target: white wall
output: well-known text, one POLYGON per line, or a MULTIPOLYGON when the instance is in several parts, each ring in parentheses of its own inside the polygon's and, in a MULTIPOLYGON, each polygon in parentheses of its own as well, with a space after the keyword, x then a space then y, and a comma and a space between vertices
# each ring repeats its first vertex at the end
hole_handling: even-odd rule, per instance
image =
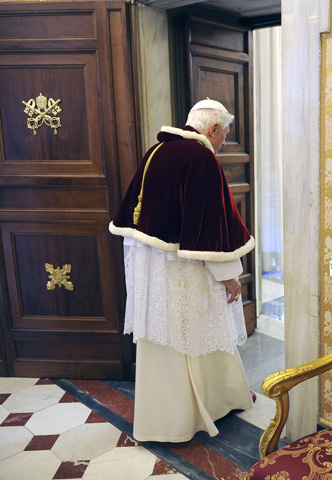
MULTIPOLYGON (((286 367, 293 367, 313 360, 319 357, 319 317, 318 313, 319 299, 319 90, 320 68, 320 32, 329 31, 329 0, 283 0, 282 5, 283 92, 283 124, 284 196, 285 326, 286 367)), ((318 378, 297 386, 291 393, 291 409, 286 431, 289 438, 293 440, 316 430, 318 415, 318 378)))

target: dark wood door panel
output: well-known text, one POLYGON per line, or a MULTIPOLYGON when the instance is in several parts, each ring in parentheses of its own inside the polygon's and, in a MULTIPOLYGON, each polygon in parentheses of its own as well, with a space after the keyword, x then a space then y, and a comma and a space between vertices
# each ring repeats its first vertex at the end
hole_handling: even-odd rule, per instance
POLYGON ((14 331, 9 334, 11 338, 12 376, 24 376, 79 378, 118 379, 123 379, 123 368, 118 338, 108 333, 93 333, 89 332, 75 333, 59 334, 52 332, 40 332, 37 337, 29 332, 19 331, 14 331))
POLYGON ((88 329, 118 332, 117 311, 108 245, 108 233, 106 225, 44 225, 29 223, 6 223, 1 227, 12 314, 12 328, 43 330, 61 330, 76 331, 88 329), (62 270, 64 265, 70 265, 70 271, 66 274, 70 283, 67 290, 65 285, 49 284, 51 272, 46 271, 45 264, 53 265, 54 269, 62 270))
POLYGON ((15 338, 14 343, 15 360, 29 359, 34 360, 58 361, 63 360, 76 362, 81 361, 114 362, 119 359, 120 352, 119 345, 117 341, 110 342, 110 337, 107 342, 102 342, 99 336, 93 335, 89 342, 85 341, 85 345, 83 349, 79 336, 74 336, 70 339, 62 339, 60 343, 53 334, 53 338, 39 338, 37 343, 34 338, 15 338))
POLYGON ((212 47, 214 51, 218 49, 222 51, 226 51, 242 53, 248 53, 248 30, 236 26, 201 18, 190 17, 189 22, 190 34, 190 44, 209 47, 212 47))
POLYGON ((0 207, 0 214, 5 211, 13 211, 30 212, 35 210, 47 212, 54 211, 80 211, 98 213, 104 213, 108 212, 108 206, 107 191, 105 186, 96 187, 53 186, 33 186, 1 186, 0 207))
MULTIPOLYGON (((237 187, 233 189, 233 196, 242 219, 245 224, 247 221, 250 197, 250 188, 248 185, 245 187, 237 187)), ((241 258, 243 269, 244 275, 251 271, 249 267, 248 271, 248 255, 241 258)))
POLYGON ((2 332, 1 325, 0 326, 0 376, 5 376, 5 375, 8 370, 8 365, 5 353, 3 340, 3 336, 4 336, 2 332))
POLYGON ((2 176, 0 180, 0 221, 20 221, 62 222, 83 221, 97 223, 108 223, 110 218, 109 205, 109 192, 106 185, 95 186, 90 184, 101 183, 107 183, 104 177, 84 179, 80 178, 78 185, 71 179, 62 180, 63 185, 55 184, 50 179, 46 180, 41 178, 35 179, 33 186, 30 178, 13 178, 2 176))
POLYGON ((245 98, 244 81, 247 65, 239 64, 221 59, 213 59, 196 55, 192 57, 193 81, 193 95, 195 99, 200 99, 208 97, 212 97, 216 100, 224 104, 227 109, 235 115, 235 120, 230 129, 227 139, 227 143, 223 150, 224 154, 232 152, 237 153, 246 151, 245 146, 245 121, 244 112, 245 98))
POLYGON ((96 52, 87 54, 79 53, 50 54, 0 55, 0 111, 2 124, 3 154, 0 166, 0 174, 103 174, 102 147, 98 96, 90 93, 98 91, 97 66, 96 52), (36 118, 37 114, 28 115, 25 111, 26 107, 21 101, 28 102, 32 99, 37 104, 37 97, 42 93, 48 101, 51 97, 54 101, 61 100, 58 105, 62 111, 57 113, 51 109, 49 113, 52 118, 60 118, 61 125, 55 134, 55 129, 43 124, 35 131, 27 126, 28 119, 36 118))
MULTIPOLYGON (((44 40, 57 39, 61 40, 64 38, 71 39, 78 38, 96 38, 96 22, 94 10, 71 12, 67 4, 54 4, 50 6, 54 13, 50 15, 50 8, 40 10, 36 16, 35 5, 26 4, 20 12, 10 4, 6 6, 7 13, 0 14, 0 28, 2 41, 7 40, 35 40, 39 39, 44 40), (9 14, 10 10, 12 10, 13 14, 9 14)), ((71 8, 76 8, 72 1, 71 8)))
POLYGON ((0 376, 5 376, 7 370, 5 366, 4 359, 4 353, 3 355, 2 350, 1 348, 0 355, 0 376))
POLYGON ((248 177, 248 169, 250 158, 248 154, 242 154, 238 154, 226 155, 223 154, 219 155, 219 159, 221 162, 227 181, 231 185, 235 185, 247 183, 248 177))
POLYGON ((125 298, 122 246, 119 241, 109 241, 108 223, 118 208, 121 197, 137 167, 136 140, 128 7, 125 1, 99 0, 92 2, 0 2, 0 182, 1 194, 0 203, 1 239, 0 257, 3 303, 0 307, 0 323, 3 335, 6 374, 28 376, 54 376, 84 378, 132 378, 133 351, 130 338, 122 336, 125 298), (34 108, 41 93, 50 104, 52 116, 60 118, 61 124, 55 133, 56 122, 40 124, 35 136, 28 123, 32 124, 37 115, 35 111, 28 115, 23 100, 34 108), (46 272, 45 263, 53 264, 52 274, 58 275, 57 269, 70 264, 67 281, 73 284, 72 291, 58 286, 51 290, 46 289, 52 272, 46 272), (62 112, 54 110, 53 100, 57 103, 62 112))
POLYGON ((34 2, 9 2, 0 4, 0 29, 1 33, 0 46, 1 51, 15 52, 24 51, 62 51, 66 50, 75 51, 83 50, 88 51, 97 49, 97 27, 96 2, 76 2, 61 1, 35 4, 34 2))
MULTIPOLYGON (((107 1, 106 3, 108 18, 108 33, 111 62, 112 66, 110 82, 112 86, 113 98, 113 102, 116 114, 115 113, 114 127, 116 134, 117 156, 117 166, 119 178, 119 196, 118 200, 123 197, 138 167, 138 158, 135 139, 136 135, 136 129, 135 118, 133 114, 134 109, 133 98, 133 82, 131 76, 132 69, 131 62, 129 28, 126 19, 122 2, 115 2, 107 1)), ((114 216, 118 207, 117 205, 114 216)))

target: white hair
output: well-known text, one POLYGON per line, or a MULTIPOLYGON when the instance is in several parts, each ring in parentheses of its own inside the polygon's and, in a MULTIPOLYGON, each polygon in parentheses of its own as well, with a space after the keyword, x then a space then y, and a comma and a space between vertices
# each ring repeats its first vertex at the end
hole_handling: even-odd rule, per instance
POLYGON ((201 133, 206 133, 210 126, 214 123, 216 123, 220 125, 222 129, 226 128, 234 119, 234 115, 230 114, 225 108, 225 111, 217 109, 205 108, 199 108, 201 109, 192 110, 189 112, 186 124, 191 126, 201 133))

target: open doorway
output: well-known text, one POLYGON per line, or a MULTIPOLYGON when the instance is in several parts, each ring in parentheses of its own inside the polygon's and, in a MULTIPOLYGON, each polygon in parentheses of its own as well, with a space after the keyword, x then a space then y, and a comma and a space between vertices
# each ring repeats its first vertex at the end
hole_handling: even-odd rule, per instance
POLYGON ((281 43, 281 27, 274 27, 255 30, 253 36, 254 58, 254 130, 255 152, 255 183, 256 187, 255 198, 255 236, 257 244, 256 253, 257 331, 284 340, 284 314, 283 217, 283 184, 282 151, 282 86, 281 43))
POLYGON ((285 368, 284 329, 283 220, 282 121, 281 26, 276 27, 253 30, 253 82, 255 170, 255 238, 256 242, 255 255, 257 321, 255 332, 239 350, 245 369, 249 386, 257 393, 257 405, 260 417, 266 419, 266 426, 275 413, 274 401, 261 394, 261 385, 265 377, 285 368))

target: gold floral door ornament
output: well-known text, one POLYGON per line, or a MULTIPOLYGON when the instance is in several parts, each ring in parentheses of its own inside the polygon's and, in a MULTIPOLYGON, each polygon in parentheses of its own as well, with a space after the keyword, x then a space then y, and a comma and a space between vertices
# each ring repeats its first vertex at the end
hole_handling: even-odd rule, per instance
POLYGON ((29 117, 27 120, 27 127, 33 130, 33 134, 37 136, 37 129, 41 127, 44 123, 53 129, 54 129, 54 134, 57 134, 57 129, 61 127, 61 120, 59 116, 57 116, 62 110, 58 105, 61 101, 61 99, 56 100, 56 101, 52 98, 47 99, 42 93, 35 99, 37 100, 31 99, 27 102, 23 101, 21 102, 27 107, 23 110, 29 117), (53 116, 49 115, 50 112, 53 116))
POLYGON ((68 290, 72 291, 74 288, 73 282, 69 281, 70 276, 68 275, 71 271, 71 264, 64 264, 61 270, 60 267, 54 268, 53 264, 46 263, 45 266, 46 271, 50 273, 49 277, 47 277, 51 280, 47 282, 47 290, 54 290, 58 285, 60 288, 63 286, 68 290))

